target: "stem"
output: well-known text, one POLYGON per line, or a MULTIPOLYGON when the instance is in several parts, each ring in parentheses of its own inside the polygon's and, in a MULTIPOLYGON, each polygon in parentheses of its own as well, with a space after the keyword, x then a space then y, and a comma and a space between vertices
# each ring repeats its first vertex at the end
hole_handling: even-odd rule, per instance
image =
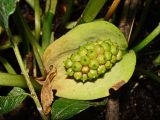
POLYGON ((40 46, 36 40, 36 39, 33 35, 29 27, 26 23, 23 17, 22 16, 21 14, 20 16, 20 11, 18 7, 17 8, 14 15, 14 20, 19 30, 20 33, 21 31, 21 35, 25 38, 23 39, 26 39, 26 41, 29 41, 32 46, 34 54, 36 58, 36 60, 40 69, 42 76, 46 75, 45 74, 44 68, 41 58, 42 54, 42 50, 40 46))
POLYGON ((22 59, 17 45, 15 44, 13 48, 14 51, 18 62, 21 69, 22 73, 23 74, 26 81, 28 87, 31 93, 31 95, 36 105, 37 109, 39 112, 43 120, 47 120, 47 119, 44 113, 41 105, 39 101, 36 93, 30 79, 26 69, 25 67, 22 59))
POLYGON ((143 40, 137 45, 134 47, 133 46, 133 50, 136 52, 139 52, 141 50, 151 42, 154 38, 160 34, 160 22, 157 27, 143 40))
POLYGON ((136 66, 136 71, 140 72, 141 73, 154 80, 158 82, 159 84, 160 82, 160 77, 159 77, 156 75, 144 69, 140 68, 137 68, 136 66))
POLYGON ((34 0, 35 16, 35 36, 38 41, 39 41, 40 34, 41 26, 40 13, 40 9, 39 0, 34 0))
POLYGON ((142 12, 142 16, 141 14, 140 20, 135 30, 132 35, 131 40, 131 41, 136 39, 141 30, 141 29, 144 24, 146 18, 148 14, 148 11, 150 7, 150 5, 152 1, 153 0, 147 0, 146 3, 145 7, 142 12))
MULTIPOLYGON (((27 88, 27 85, 23 76, 21 75, 6 73, 0 72, 0 86, 9 86, 16 87, 27 88)), ((35 80, 31 79, 32 84, 36 90, 40 91, 41 87, 35 80)))
MULTIPOLYGON (((42 41, 42 46, 43 52, 46 48, 50 43, 51 39, 51 35, 52 21, 55 14, 55 12, 57 4, 57 0, 51 0, 50 3, 49 9, 45 14, 44 20, 43 23, 42 34, 43 32, 42 41)), ((49 1, 47 1, 46 6, 47 7, 48 7, 48 5, 49 1)), ((47 9, 49 8, 47 8, 45 8, 47 9)))
POLYGON ((104 18, 105 20, 109 20, 110 16, 111 17, 118 6, 121 0, 114 0, 112 4, 104 18))
POLYGON ((107 113, 105 117, 105 120, 119 120, 119 99, 117 98, 109 98, 107 105, 107 113))
POLYGON ((16 74, 15 70, 13 68, 6 59, 0 56, 0 61, 3 65, 7 71, 8 73, 12 74, 16 74))

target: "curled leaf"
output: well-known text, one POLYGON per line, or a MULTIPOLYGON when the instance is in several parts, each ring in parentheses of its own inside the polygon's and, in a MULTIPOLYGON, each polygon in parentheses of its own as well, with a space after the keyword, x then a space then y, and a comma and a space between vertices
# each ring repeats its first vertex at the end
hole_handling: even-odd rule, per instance
POLYGON ((56 92, 56 96, 72 99, 86 100, 90 100, 104 97, 109 95, 109 89, 113 86, 117 84, 122 80, 123 80, 126 84, 132 75, 135 67, 136 61, 136 57, 134 51, 126 51, 126 49, 128 45, 126 40, 124 36, 120 30, 117 27, 110 23, 105 21, 96 21, 90 23, 82 24, 76 27, 51 44, 46 50, 43 57, 44 67, 45 65, 46 70, 49 70, 49 66, 52 65, 56 67, 57 71, 57 75, 53 78, 52 83, 52 89, 57 91, 56 92), (84 45, 89 42, 100 40, 106 40, 108 39, 117 44, 121 50, 125 51, 125 53, 122 60, 115 65, 100 78, 99 78, 92 82, 88 81, 84 83, 80 82, 77 82, 76 80, 67 77, 66 72, 64 65, 64 61, 74 53, 79 47, 84 45))
POLYGON ((42 85, 43 84, 41 92, 41 101, 44 112, 46 115, 50 113, 51 109, 51 105, 54 99, 53 93, 54 95, 52 88, 51 82, 55 76, 56 74, 56 69, 52 68, 47 76, 45 81, 42 82, 44 83, 41 82, 42 85))

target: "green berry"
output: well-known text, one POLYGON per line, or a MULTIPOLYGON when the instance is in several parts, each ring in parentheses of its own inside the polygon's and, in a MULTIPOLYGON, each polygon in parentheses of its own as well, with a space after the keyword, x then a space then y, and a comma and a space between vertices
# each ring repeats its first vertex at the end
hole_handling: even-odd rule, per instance
POLYGON ((80 72, 76 72, 74 73, 74 77, 76 80, 80 80, 82 77, 82 73, 80 72))
POLYGON ((98 54, 97 60, 100 65, 101 65, 105 64, 106 60, 104 55, 100 54, 99 56, 98 54))
POLYGON ((106 51, 104 54, 105 54, 106 61, 107 60, 111 60, 112 56, 111 52, 106 51))
POLYGON ((88 50, 94 49, 94 44, 90 43, 89 43, 85 45, 85 48, 88 50))
POLYGON ((91 49, 89 50, 88 51, 87 55, 90 59, 94 58, 98 57, 97 56, 96 52, 92 49, 91 49))
POLYGON ((75 53, 71 55, 71 60, 74 61, 80 61, 80 55, 77 53, 75 53))
POLYGON ((97 70, 98 71, 98 75, 105 73, 106 69, 105 65, 100 65, 97 70))
POLYGON ((84 83, 88 78, 87 74, 82 74, 82 75, 81 79, 84 83))
POLYGON ((83 66, 82 69, 82 73, 88 73, 89 71, 89 67, 87 66, 83 66))
POLYGON ((111 49, 111 47, 109 43, 103 42, 101 46, 103 47, 105 51, 110 51, 111 49))
POLYGON ((98 77, 97 71, 95 70, 90 70, 88 74, 88 78, 90 79, 94 79, 98 77))
POLYGON ((106 69, 110 69, 112 67, 112 63, 109 61, 107 61, 105 65, 106 69))
POLYGON ((119 50, 116 56, 117 60, 121 60, 123 55, 122 51, 120 50, 119 50))
POLYGON ((112 62, 110 63, 114 63, 112 64, 116 63, 117 59, 116 56, 112 55, 112 57, 110 61, 112 62))
POLYGON ((111 48, 111 52, 114 56, 115 55, 118 53, 118 49, 117 49, 116 45, 112 45, 111 48))
POLYGON ((86 56, 82 56, 80 60, 80 63, 83 65, 88 65, 89 63, 89 58, 86 56))
POLYGON ((94 59, 90 61, 89 66, 90 68, 95 70, 96 69, 98 68, 99 64, 97 60, 95 59, 94 59))
POLYGON ((97 40, 97 43, 101 45, 103 42, 103 40, 97 40))
POLYGON ((78 52, 79 55, 81 56, 85 56, 87 53, 88 52, 87 49, 84 49, 86 48, 81 46, 78 52))
POLYGON ((71 76, 69 77, 73 76, 74 72, 71 67, 70 69, 69 67, 69 70, 68 68, 66 72, 67 76, 71 76))
POLYGON ((94 49, 97 55, 98 54, 103 54, 104 52, 104 48, 100 45, 96 45, 94 48, 94 49))
POLYGON ((82 67, 83 66, 79 63, 81 62, 74 62, 72 66, 72 70, 76 72, 77 72, 81 71, 82 67))
POLYGON ((67 58, 66 62, 65 60, 64 62, 65 68, 67 68, 71 67, 73 63, 72 63, 71 59, 67 58))

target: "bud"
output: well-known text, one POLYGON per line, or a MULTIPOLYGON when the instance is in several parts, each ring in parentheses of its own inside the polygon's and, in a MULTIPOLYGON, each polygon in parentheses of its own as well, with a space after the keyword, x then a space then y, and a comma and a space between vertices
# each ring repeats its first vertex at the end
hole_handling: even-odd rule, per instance
POLYGON ((88 74, 88 78, 91 80, 92 79, 94 79, 98 77, 97 71, 95 70, 90 70, 88 74))
POLYGON ((82 77, 82 73, 80 72, 76 72, 74 73, 74 77, 76 80, 80 80, 82 77))
POLYGON ((100 75, 104 73, 105 73, 106 69, 105 65, 100 65, 97 70, 98 71, 98 75, 100 75))
POLYGON ((68 57, 66 61, 64 61, 65 68, 67 68, 71 67, 73 63, 72 62, 70 58, 69 59, 68 57))
POLYGON ((93 59, 95 60, 91 60, 89 64, 89 68, 94 69, 94 70, 98 68, 99 64, 97 60, 93 59))
POLYGON ((83 66, 79 63, 81 62, 74 62, 72 66, 72 70, 76 72, 77 72, 81 71, 82 67, 83 66))

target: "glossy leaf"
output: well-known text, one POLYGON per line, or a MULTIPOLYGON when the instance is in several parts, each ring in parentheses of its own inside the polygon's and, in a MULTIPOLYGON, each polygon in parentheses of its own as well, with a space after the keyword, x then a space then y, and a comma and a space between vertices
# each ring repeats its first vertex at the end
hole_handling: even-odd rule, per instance
POLYGON ((14 87, 7 96, 0 96, 0 113, 5 114, 3 113, 7 113, 11 111, 20 105, 27 96, 27 95, 23 89, 16 87, 14 87))
POLYGON ((77 114, 88 108, 90 108, 88 107, 95 105, 91 102, 85 101, 74 100, 70 99, 59 98, 61 99, 58 99, 54 102, 52 106, 51 117, 52 120, 64 120, 68 119, 77 114))
POLYGON ((79 24, 87 22, 90 22, 94 20, 97 15, 100 11, 102 7, 103 7, 107 0, 99 0, 101 1, 93 0, 89 0, 89 1, 82 14, 78 21, 78 25, 79 24))
POLYGON ((0 3, 0 25, 6 29, 8 30, 9 29, 9 25, 8 20, 10 15, 13 14, 14 10, 15 12, 16 4, 19 0, 1 0, 0 3))

